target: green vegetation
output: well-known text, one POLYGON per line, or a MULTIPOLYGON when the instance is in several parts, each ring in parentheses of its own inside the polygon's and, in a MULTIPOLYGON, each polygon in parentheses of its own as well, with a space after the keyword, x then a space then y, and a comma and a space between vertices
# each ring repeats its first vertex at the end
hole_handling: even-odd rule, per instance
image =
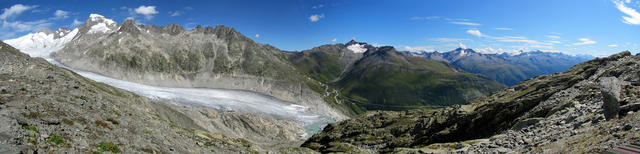
POLYGON ((64 143, 64 139, 60 136, 54 135, 56 134, 51 134, 51 136, 45 141, 51 143, 55 143, 57 145, 63 144, 64 143))
POLYGON ((34 131, 34 132, 39 133, 38 128, 37 130, 36 126, 30 125, 25 125, 21 127, 24 129, 34 131))
POLYGON ((80 99, 86 102, 88 102, 88 98, 84 96, 75 96, 75 98, 80 99))
POLYGON ((96 146, 99 148, 103 151, 106 151, 114 153, 120 153, 121 151, 119 147, 115 144, 111 142, 101 142, 96 146))

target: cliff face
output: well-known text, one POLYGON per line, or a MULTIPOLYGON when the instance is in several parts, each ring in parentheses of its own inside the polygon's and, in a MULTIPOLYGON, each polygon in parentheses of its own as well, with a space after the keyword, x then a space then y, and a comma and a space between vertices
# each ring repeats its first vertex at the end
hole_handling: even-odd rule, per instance
POLYGON ((307 147, 324 152, 342 151, 379 152, 444 152, 448 151, 469 152, 507 152, 511 150, 518 152, 576 152, 599 151, 639 139, 640 115, 636 113, 640 106, 638 96, 640 96, 640 55, 632 56, 628 51, 608 57, 592 60, 576 65, 566 72, 532 78, 514 86, 497 92, 489 96, 480 98, 463 105, 458 105, 441 109, 427 109, 402 112, 372 112, 356 118, 327 126, 322 133, 315 135, 304 143, 302 147, 307 147))
POLYGON ((180 107, 156 101, 85 78, 69 70, 57 67, 40 58, 31 58, 8 45, 0 42, 0 153, 33 152, 45 153, 49 151, 66 152, 119 152, 126 153, 141 152, 174 153, 235 153, 239 151, 247 152, 286 151, 299 152, 307 149, 290 149, 301 143, 305 133, 299 124, 257 115, 232 112, 222 112, 202 108, 180 107))
POLYGON ((131 20, 127 20, 115 30, 107 31, 103 33, 83 33, 82 29, 91 29, 91 25, 83 25, 79 34, 61 50, 53 55, 54 59, 69 67, 98 73, 120 79, 149 85, 173 87, 190 87, 213 88, 247 90, 261 93, 309 107, 314 111, 339 120, 347 118, 342 114, 328 106, 317 92, 310 90, 306 83, 312 80, 302 76, 288 61, 286 53, 272 46, 257 43, 232 28, 221 26, 204 28, 200 27, 187 31, 178 25, 158 26, 153 25, 149 26, 137 25, 131 20))

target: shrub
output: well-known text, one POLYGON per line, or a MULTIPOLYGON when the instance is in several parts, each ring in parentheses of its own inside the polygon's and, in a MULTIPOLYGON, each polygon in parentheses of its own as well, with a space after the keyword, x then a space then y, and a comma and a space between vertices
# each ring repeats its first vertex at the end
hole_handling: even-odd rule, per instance
POLYGON ((39 133, 38 128, 37 130, 36 126, 29 125, 25 125, 21 127, 24 129, 34 131, 34 132, 39 133))
POLYGON ((114 153, 120 153, 121 151, 118 146, 111 142, 101 142, 98 144, 98 148, 99 148, 104 151, 108 151, 114 153))
POLYGON ((60 136, 59 136, 52 134, 46 141, 50 143, 56 143, 54 144, 59 145, 63 143, 64 143, 64 139, 60 136))

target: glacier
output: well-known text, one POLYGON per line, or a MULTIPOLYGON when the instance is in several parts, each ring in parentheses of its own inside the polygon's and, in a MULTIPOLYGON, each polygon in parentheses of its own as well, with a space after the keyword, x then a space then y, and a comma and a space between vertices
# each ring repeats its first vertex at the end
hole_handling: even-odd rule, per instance
POLYGON ((63 65, 52 58, 50 54, 63 48, 65 44, 71 41, 79 31, 76 28, 63 37, 57 38, 43 32, 32 33, 15 39, 5 40, 6 43, 33 57, 38 57, 43 58, 53 64, 73 71, 87 78, 138 94, 153 99, 162 100, 172 104, 182 106, 205 107, 223 111, 234 112, 244 112, 273 117, 277 119, 293 121, 303 125, 308 135, 314 134, 322 130, 325 125, 335 121, 331 117, 323 116, 312 111, 307 107, 284 101, 270 96, 252 92, 239 90, 218 89, 204 88, 179 88, 152 86, 140 84, 113 78, 92 72, 74 69, 63 65))

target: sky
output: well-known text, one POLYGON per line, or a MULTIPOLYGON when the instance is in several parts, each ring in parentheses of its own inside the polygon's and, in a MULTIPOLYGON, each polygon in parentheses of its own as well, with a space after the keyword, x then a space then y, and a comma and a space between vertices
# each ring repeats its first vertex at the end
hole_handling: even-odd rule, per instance
POLYGON ((91 13, 99 14, 121 23, 128 18, 132 18, 139 24, 165 25, 174 23, 190 29, 198 25, 209 26, 223 25, 231 27, 261 43, 270 44, 284 50, 299 51, 326 44, 345 43, 353 39, 378 46, 389 45, 405 51, 449 51, 459 47, 471 48, 484 53, 494 53, 537 50, 578 55, 586 54, 596 56, 605 56, 627 50, 637 54, 640 49, 640 0, 488 0, 484 1, 472 0, 287 0, 187 0, 183 1, 167 0, 116 0, 102 1, 64 0, 1 0, 0 5, 0 40, 15 38, 44 29, 55 29, 59 27, 73 28, 83 23, 91 13))

